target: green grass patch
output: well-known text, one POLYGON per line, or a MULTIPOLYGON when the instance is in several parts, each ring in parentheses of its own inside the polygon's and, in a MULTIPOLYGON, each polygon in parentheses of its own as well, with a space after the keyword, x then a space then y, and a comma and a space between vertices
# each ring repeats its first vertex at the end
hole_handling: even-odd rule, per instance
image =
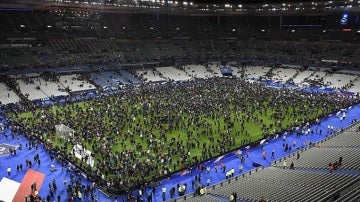
POLYGON ((301 93, 281 93, 280 90, 263 88, 266 92, 255 92, 252 85, 244 86, 236 83, 233 79, 223 80, 227 86, 240 86, 228 88, 220 87, 216 82, 205 85, 195 84, 185 84, 171 90, 159 88, 156 93, 150 90, 144 90, 144 93, 130 93, 107 97, 100 100, 83 102, 37 109, 32 112, 26 112, 9 115, 24 126, 29 126, 28 130, 40 134, 44 134, 44 138, 49 140, 53 145, 58 147, 65 146, 69 155, 75 142, 80 142, 95 154, 96 162, 93 170, 105 174, 106 179, 121 180, 131 185, 138 180, 148 180, 162 175, 165 169, 173 171, 181 169, 185 165, 190 165, 242 146, 246 142, 252 142, 262 139, 265 135, 277 133, 308 120, 312 120, 329 113, 333 110, 336 103, 332 106, 328 100, 308 97, 301 97, 301 93), (56 136, 54 128, 56 124, 65 124, 75 130, 75 137, 68 143, 64 141, 58 141, 60 137, 56 136), (135 164, 142 172, 129 173, 135 164), (223 88, 227 90, 226 97, 222 92, 223 88), (268 94, 278 95, 277 100, 268 94))

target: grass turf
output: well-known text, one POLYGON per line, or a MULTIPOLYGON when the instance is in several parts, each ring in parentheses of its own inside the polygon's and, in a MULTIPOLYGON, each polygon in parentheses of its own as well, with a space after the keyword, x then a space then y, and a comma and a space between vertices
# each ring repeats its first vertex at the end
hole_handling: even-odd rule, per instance
MULTIPOLYGON (((137 160, 145 163, 149 162, 149 157, 154 157, 150 160, 156 165, 160 165, 159 155, 172 153, 172 162, 163 164, 145 175, 141 173, 129 177, 133 181, 140 179, 151 180, 154 176, 159 177, 164 173, 164 165, 172 171, 182 169, 186 165, 201 161, 239 147, 245 144, 262 139, 264 134, 276 133, 307 120, 312 120, 319 116, 330 112, 332 107, 320 108, 312 108, 305 105, 288 106, 282 105, 270 106, 271 96, 260 103, 261 107, 257 108, 250 102, 245 102, 245 107, 241 108, 231 101, 228 108, 231 113, 226 115, 230 117, 225 119, 225 113, 216 113, 222 111, 218 106, 214 106, 214 114, 205 113, 195 119, 188 113, 172 114, 173 120, 167 120, 159 125, 158 119, 166 119, 170 115, 162 112, 143 113, 141 100, 133 101, 122 100, 120 106, 114 102, 120 98, 113 96, 100 100, 74 103, 66 105, 54 106, 47 109, 39 108, 32 112, 25 112, 17 114, 8 114, 17 121, 32 128, 46 123, 49 116, 53 117, 54 125, 69 121, 76 123, 78 127, 73 128, 77 137, 82 133, 83 127, 91 122, 100 122, 99 127, 105 128, 102 137, 110 136, 114 138, 110 143, 105 140, 105 144, 110 144, 110 152, 115 155, 120 152, 132 150, 136 153, 137 160), (152 134, 154 140, 158 141, 154 148, 150 149, 149 155, 142 155, 141 150, 137 149, 137 145, 141 145, 143 151, 150 146, 145 137, 141 138, 138 133, 140 128, 147 131, 146 135, 152 134), (185 149, 188 142, 194 143, 196 139, 199 143, 198 146, 194 146, 187 149, 172 151, 173 147, 179 142, 185 149), (107 113, 89 115, 90 108, 96 112, 103 112, 110 109, 107 113), (122 122, 114 122, 113 118, 121 115, 122 122), (185 160, 182 154, 189 152, 191 153, 185 160), (166 134, 166 140, 161 137, 162 132, 166 134), (123 136, 128 133, 132 133, 127 139, 123 136), (46 118, 40 118, 46 113, 46 118), (234 125, 229 127, 229 121, 234 125), (117 130, 120 135, 114 134, 117 130), (69 115, 71 120, 66 120, 69 115), (115 110, 114 115, 111 109, 115 110)), ((81 139, 82 144, 89 150, 95 153, 95 168, 104 165, 105 159, 102 152, 93 151, 93 146, 104 144, 100 136, 92 139, 81 139)), ((61 138, 52 129, 51 134, 43 134, 44 139, 46 139, 56 147, 65 146, 68 153, 71 153, 73 145, 60 140, 61 138), (55 135, 55 139, 50 137, 55 135)), ((105 179, 116 179, 123 176, 117 173, 106 172, 105 179)), ((146 101, 154 106, 160 100, 157 98, 148 98, 146 101)), ((121 162, 109 161, 105 166, 114 167, 119 166, 121 162)))

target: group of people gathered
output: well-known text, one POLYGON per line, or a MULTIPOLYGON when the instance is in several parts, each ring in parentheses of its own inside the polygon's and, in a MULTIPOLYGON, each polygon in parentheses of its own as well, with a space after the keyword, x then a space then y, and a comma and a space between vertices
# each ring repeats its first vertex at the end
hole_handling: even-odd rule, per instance
POLYGON ((23 132, 30 137, 34 137, 43 141, 49 146, 49 150, 56 150, 60 155, 74 163, 87 172, 90 177, 111 193, 120 193, 119 190, 131 190, 142 186, 148 182, 168 176, 175 171, 188 168, 214 156, 225 153, 230 150, 276 134, 307 122, 313 122, 317 118, 358 102, 356 99, 349 99, 334 93, 320 93, 314 94, 297 89, 281 88, 271 88, 260 82, 249 83, 240 78, 210 78, 181 82, 175 82, 164 84, 146 84, 136 87, 128 87, 113 95, 101 95, 91 101, 75 103, 57 106, 43 106, 34 111, 32 116, 23 116, 19 113, 12 114, 12 118, 19 123, 23 132), (95 160, 94 168, 87 164, 84 160, 76 158, 72 150, 77 143, 91 151, 95 160), (63 137, 56 136, 54 126, 61 123, 75 130, 75 135, 63 137))

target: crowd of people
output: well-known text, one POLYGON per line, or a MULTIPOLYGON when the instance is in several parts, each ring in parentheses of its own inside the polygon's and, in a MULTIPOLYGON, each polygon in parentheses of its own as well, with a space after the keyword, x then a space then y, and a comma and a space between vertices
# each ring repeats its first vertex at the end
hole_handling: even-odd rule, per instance
POLYGON ((42 140, 46 145, 48 149, 58 153, 64 158, 76 163, 81 169, 85 170, 91 179, 107 188, 110 193, 119 193, 119 190, 131 190, 131 187, 142 187, 147 182, 168 176, 175 171, 188 168, 210 158, 227 152, 238 147, 246 145, 264 138, 269 138, 284 131, 293 131, 297 126, 315 122, 317 118, 351 105, 355 104, 358 100, 335 94, 314 94, 290 88, 272 88, 257 82, 251 84, 240 78, 210 78, 185 82, 169 83, 165 85, 145 85, 137 87, 130 87, 113 96, 105 95, 91 101, 48 107, 44 106, 34 111, 32 115, 16 113, 12 114, 13 118, 22 126, 21 130, 29 137, 42 140), (76 158, 72 148, 77 144, 92 151, 95 162, 94 168, 87 164, 84 160, 76 158), (56 136, 54 126, 61 123, 75 130, 75 135, 63 137, 56 136))

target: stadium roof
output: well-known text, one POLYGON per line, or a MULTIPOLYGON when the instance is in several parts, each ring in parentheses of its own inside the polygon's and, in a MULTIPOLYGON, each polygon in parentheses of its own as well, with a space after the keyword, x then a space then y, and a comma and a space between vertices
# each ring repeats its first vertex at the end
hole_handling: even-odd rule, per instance
POLYGON ((216 12, 216 14, 223 13, 223 14, 249 12, 294 12, 323 11, 360 11, 360 1, 354 0, 329 0, 325 1, 313 0, 314 1, 306 0, 301 1, 297 0, 2 0, 0 3, 0 8, 4 9, 9 8, 22 8, 48 10, 62 8, 95 10, 92 12, 105 12, 109 11, 114 12, 143 12, 160 10, 163 11, 179 12, 196 13, 212 13, 216 12))

